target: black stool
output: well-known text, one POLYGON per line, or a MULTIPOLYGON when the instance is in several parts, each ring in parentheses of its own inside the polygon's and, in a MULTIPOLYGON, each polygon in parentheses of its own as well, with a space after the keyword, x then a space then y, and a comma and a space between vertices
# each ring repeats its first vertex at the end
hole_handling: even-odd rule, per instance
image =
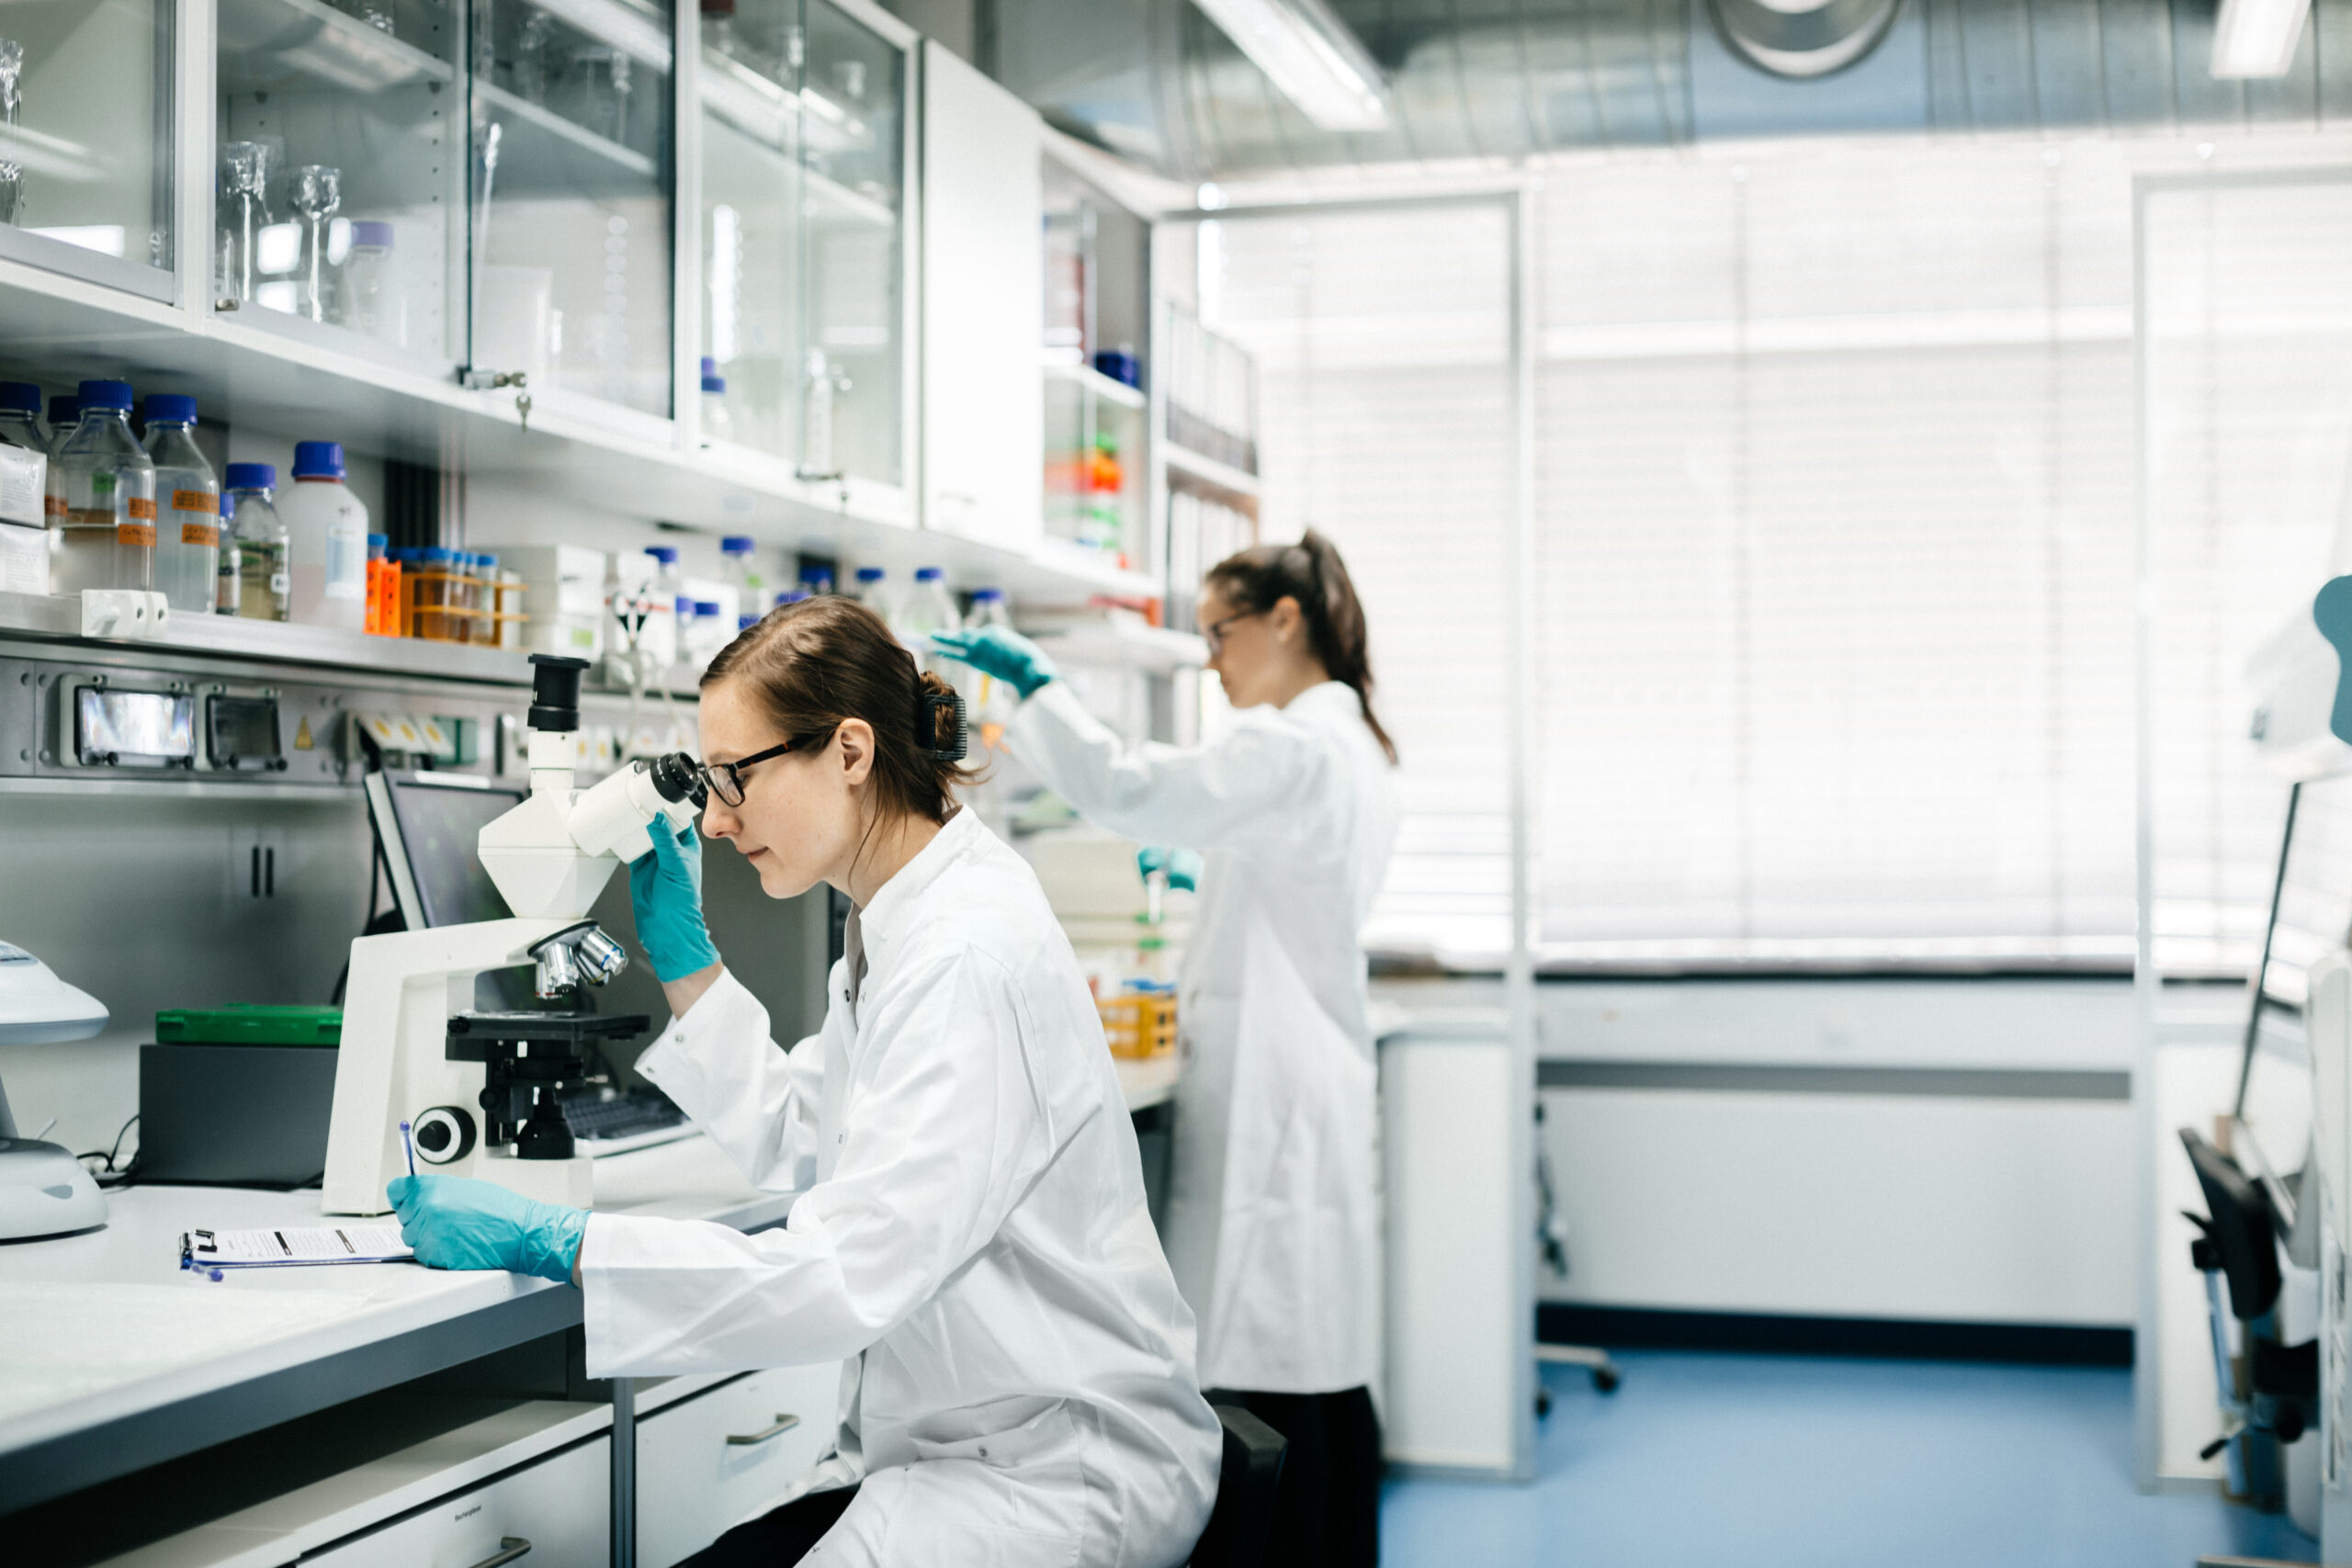
POLYGON ((1261 1568, 1271 1525, 1274 1497, 1286 1448, 1286 1439, 1262 1420, 1238 1405, 1215 1405, 1223 1428, 1223 1457, 1217 1493, 1210 1520, 1191 1558, 1190 1568, 1261 1568))

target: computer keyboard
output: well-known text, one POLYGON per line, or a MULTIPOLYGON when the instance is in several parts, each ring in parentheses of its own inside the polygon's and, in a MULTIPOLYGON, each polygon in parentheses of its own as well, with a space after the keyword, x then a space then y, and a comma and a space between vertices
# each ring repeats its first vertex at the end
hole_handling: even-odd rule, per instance
POLYGON ((657 1090, 588 1089, 562 1095, 560 1102, 566 1123, 585 1152, 592 1155, 618 1153, 693 1135, 696 1132, 681 1110, 657 1090))

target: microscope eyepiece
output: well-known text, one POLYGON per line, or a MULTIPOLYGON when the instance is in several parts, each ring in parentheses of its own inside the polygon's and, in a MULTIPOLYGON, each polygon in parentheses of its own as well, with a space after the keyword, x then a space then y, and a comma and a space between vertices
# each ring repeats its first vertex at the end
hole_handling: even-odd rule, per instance
POLYGON ((663 800, 672 803, 690 799, 698 810, 707 805, 707 790, 703 783, 700 767, 694 758, 682 751, 662 755, 647 764, 648 773, 656 791, 663 800))
POLYGON ((532 729, 554 732, 575 732, 579 728, 579 697, 582 677, 590 666, 584 659, 535 653, 529 657, 534 681, 533 699, 526 719, 532 729))

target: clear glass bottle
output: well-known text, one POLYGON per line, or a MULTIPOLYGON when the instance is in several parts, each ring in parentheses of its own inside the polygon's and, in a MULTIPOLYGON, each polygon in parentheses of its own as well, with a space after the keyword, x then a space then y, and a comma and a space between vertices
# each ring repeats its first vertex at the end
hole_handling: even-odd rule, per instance
POLYGON ((0 382, 0 437, 10 444, 47 455, 51 444, 40 429, 41 395, 38 386, 21 382, 0 382))
POLYGON ((702 439, 705 446, 718 442, 731 442, 735 439, 732 423, 726 399, 727 382, 719 373, 714 356, 703 355, 700 360, 702 439))
POLYGON ((765 608, 768 593, 767 581, 757 561, 755 542, 748 536, 730 536, 722 538, 720 580, 737 590, 739 609, 756 613, 765 608))
POLYGON ((241 617, 282 622, 290 620, 291 583, 288 561, 290 547, 289 533, 275 508, 276 468, 270 463, 231 463, 226 471, 228 490, 223 502, 225 516, 235 539, 240 558, 241 582, 237 613, 241 617))
POLYGON ((337 317, 345 327, 401 347, 406 345, 404 300, 386 288, 394 241, 393 224, 380 220, 356 220, 350 223, 348 247, 341 265, 337 317))
POLYGON ((288 570, 292 584, 292 618, 298 622, 361 632, 365 624, 367 509, 344 484, 345 468, 339 443, 304 440, 296 444, 293 476, 297 483, 279 510, 289 537, 288 570))
POLYGON ((858 568, 855 573, 857 600, 888 623, 892 620, 896 596, 889 588, 886 570, 880 567, 858 568))
POLYGON ((62 473, 58 462, 59 455, 79 422, 79 396, 61 393, 49 399, 47 416, 49 431, 45 447, 49 460, 46 476, 45 517, 48 528, 52 531, 52 563, 56 530, 60 529, 67 510, 62 473))
POLYGON ((57 456, 64 515, 53 516, 52 592, 62 594, 95 589, 152 589, 157 518, 153 464, 129 426, 128 416, 134 396, 130 383, 90 379, 79 385, 80 420, 57 456))
MULTIPOLYGON (((1010 684, 952 660, 945 667, 962 671, 954 680, 967 700, 968 723, 985 749, 993 750, 1019 704, 1019 695, 1010 684)), ((978 631, 993 626, 1012 630, 1002 590, 992 587, 976 589, 964 630, 978 631)))
POLYGON ((220 548, 217 555, 213 614, 235 617, 240 613, 243 584, 243 552, 229 514, 227 499, 224 494, 220 548))
POLYGON ((836 592, 834 574, 830 568, 819 565, 809 565, 801 567, 798 575, 798 587, 805 597, 814 597, 832 594, 836 592))
POLYGON ((192 438, 198 410, 192 396, 152 393, 145 400, 147 426, 144 446, 155 468, 155 492, 159 513, 154 561, 155 589, 164 593, 173 612, 201 615, 216 606, 218 574, 220 486, 218 479, 192 438))
POLYGON ((934 565, 917 568, 914 587, 899 606, 892 628, 913 653, 919 664, 950 678, 958 665, 935 660, 929 638, 935 633, 951 632, 961 628, 961 619, 954 599, 944 585, 943 570, 934 565))

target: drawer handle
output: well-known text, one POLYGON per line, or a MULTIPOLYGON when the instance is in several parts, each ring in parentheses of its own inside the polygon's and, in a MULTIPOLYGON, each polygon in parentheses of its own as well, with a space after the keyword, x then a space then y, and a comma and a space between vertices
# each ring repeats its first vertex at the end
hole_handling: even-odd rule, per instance
POLYGON ((500 1568, 531 1552, 533 1543, 523 1538, 503 1537, 499 1551, 473 1565, 472 1568, 500 1568))
MULTIPOLYGON (((726 1439, 727 1444, 732 1446, 752 1446, 771 1439, 800 1425, 800 1418, 795 1415, 777 1413, 775 1424, 760 1431, 746 1435, 729 1435, 726 1439)), ((477 1568, 491 1568, 491 1564, 481 1564, 477 1568)))

